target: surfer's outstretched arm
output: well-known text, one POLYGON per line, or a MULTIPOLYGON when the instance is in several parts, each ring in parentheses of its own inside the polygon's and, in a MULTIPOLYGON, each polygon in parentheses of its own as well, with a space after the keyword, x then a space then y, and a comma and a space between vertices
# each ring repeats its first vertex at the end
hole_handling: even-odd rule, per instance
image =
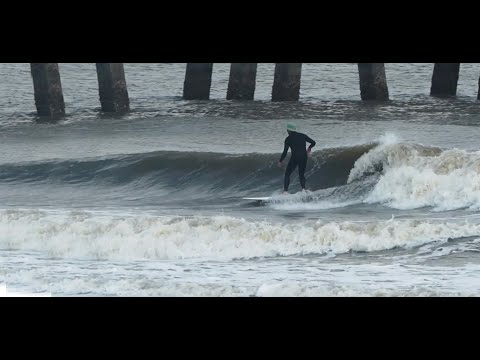
POLYGON ((284 144, 284 149, 279 161, 280 164, 285 158, 287 154, 289 147, 287 140, 286 138, 284 144))

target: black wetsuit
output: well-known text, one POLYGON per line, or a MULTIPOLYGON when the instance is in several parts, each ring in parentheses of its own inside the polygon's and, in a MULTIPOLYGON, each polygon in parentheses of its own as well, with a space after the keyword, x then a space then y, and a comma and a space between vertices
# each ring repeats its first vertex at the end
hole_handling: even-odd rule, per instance
POLYGON ((284 181, 284 191, 288 191, 290 180, 290 176, 298 165, 299 169, 299 177, 302 189, 305 189, 305 178, 304 174, 306 166, 308 156, 307 155, 306 142, 310 143, 309 149, 313 148, 316 144, 316 142, 303 133, 293 132, 293 130, 285 140, 284 144, 284 150, 279 161, 282 162, 286 156, 289 148, 291 149, 291 156, 288 164, 286 169, 284 181))

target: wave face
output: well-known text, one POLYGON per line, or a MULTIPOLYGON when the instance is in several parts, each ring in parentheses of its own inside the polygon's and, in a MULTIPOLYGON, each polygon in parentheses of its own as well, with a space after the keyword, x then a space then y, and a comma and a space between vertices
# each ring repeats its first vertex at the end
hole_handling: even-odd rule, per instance
MULTIPOLYGON (((265 154, 255 153, 239 155, 205 152, 173 152, 162 151, 158 152, 76 160, 36 162, 0 165, 0 183, 85 186, 96 187, 123 187, 125 191, 134 191, 152 189, 172 191, 176 192, 184 190, 188 192, 193 190, 206 196, 210 192, 214 192, 216 196, 223 194, 238 195, 264 191, 271 192, 281 187, 284 169, 280 169, 277 165, 279 154, 265 154)), ((350 170, 358 158, 374 145, 366 145, 351 148, 329 149, 318 151, 309 163, 306 172, 310 188, 317 189, 346 184, 350 170)), ((292 182, 298 178, 296 172, 292 177, 292 182)))
MULTIPOLYGON (((0 185, 33 185, 55 187, 72 191, 72 196, 83 189, 91 190, 88 196, 100 199, 110 193, 118 198, 149 199, 161 196, 163 200, 212 200, 238 198, 257 194, 274 196, 270 206, 277 209, 300 210, 340 208, 354 204, 376 204, 402 210, 430 207, 435 211, 462 209, 476 210, 480 208, 480 153, 456 149, 443 150, 439 148, 401 142, 393 137, 386 136, 378 143, 342 148, 323 149, 317 152, 308 163, 306 171, 307 187, 311 190, 305 194, 294 194, 288 197, 276 196, 282 188, 284 170, 277 167, 279 154, 266 154, 254 153, 237 155, 206 152, 158 152, 64 161, 57 160, 0 165, 0 185)), ((299 187, 298 176, 295 172, 291 179, 291 189, 294 193, 299 187)), ((33 194, 36 187, 29 187, 33 194)), ((9 192, 5 191, 3 196, 8 196, 9 192)))

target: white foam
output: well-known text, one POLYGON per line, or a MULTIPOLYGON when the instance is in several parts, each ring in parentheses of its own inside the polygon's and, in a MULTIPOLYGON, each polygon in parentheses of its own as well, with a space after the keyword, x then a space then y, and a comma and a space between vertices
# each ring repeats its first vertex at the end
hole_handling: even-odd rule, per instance
POLYGON ((390 141, 380 145, 358 159, 349 176, 348 183, 360 178, 365 174, 374 171, 380 164, 384 170, 378 182, 370 194, 363 200, 367 203, 380 203, 398 209, 411 209, 425 207, 432 207, 437 211, 441 211, 467 208, 475 210, 480 209, 480 152, 468 152, 464 150, 453 149, 443 151, 433 148, 428 148, 417 145, 398 143, 390 141))
POLYGON ((204 217, 198 216, 188 218, 176 216, 126 215, 104 215, 79 212, 51 213, 47 211, 0 210, 0 248, 47 252, 49 256, 57 258, 81 258, 130 260, 137 259, 176 259, 187 258, 228 259, 309 254, 340 253, 351 251, 375 251, 401 247, 411 247, 434 241, 445 241, 450 238, 480 235, 480 225, 464 222, 441 222, 413 220, 395 220, 368 222, 328 222, 307 220, 297 223, 272 223, 264 221, 253 221, 225 216, 204 217))
MULTIPOLYGON (((143 278, 106 280, 102 282, 100 278, 85 277, 68 279, 61 279, 46 285, 36 286, 40 288, 48 287, 54 296, 129 296, 152 297, 287 297, 409 297, 478 296, 478 289, 470 284, 463 284, 457 289, 449 283, 444 286, 436 286, 427 280, 418 285, 403 280, 387 286, 381 281, 367 285, 359 283, 353 284, 341 278, 330 280, 338 280, 340 283, 330 282, 318 282, 293 280, 271 281, 247 284, 237 284, 226 281, 216 283, 205 281, 167 281, 160 279, 151 280, 143 278)), ((23 294, 7 295, 8 296, 25 296, 23 294)))
POLYGON ((391 145, 399 143, 401 141, 401 137, 398 135, 394 133, 386 132, 384 135, 379 138, 379 143, 382 145, 391 145))
POLYGON ((0 284, 0 297, 51 297, 51 293, 35 293, 19 291, 13 291, 6 286, 6 284, 0 284))
POLYGON ((447 291, 440 289, 433 289, 426 287, 413 287, 407 290, 401 289, 382 288, 381 286, 377 288, 367 288, 359 286, 345 285, 335 285, 325 286, 308 284, 297 282, 278 282, 265 284, 259 287, 256 296, 263 297, 422 297, 459 296, 463 297, 468 296, 478 296, 475 291, 447 291))
POLYGON ((298 201, 293 200, 289 201, 273 203, 270 205, 273 209, 280 210, 296 211, 311 210, 324 210, 331 209, 340 208, 353 205, 359 203, 359 201, 346 201, 344 202, 326 201, 298 202, 298 201))
POLYGON ((390 134, 391 135, 386 135, 379 140, 379 145, 372 149, 361 157, 356 161, 347 181, 349 183, 362 177, 365 173, 374 172, 376 167, 379 165, 388 166, 401 162, 405 159, 412 157, 412 153, 416 153, 418 150, 414 145, 404 144, 394 135, 390 134))
POLYGON ((358 200, 348 201, 340 201, 318 200, 319 194, 308 190, 296 192, 298 193, 285 195, 281 194, 276 194, 272 195, 267 205, 276 210, 300 211, 309 210, 321 210, 339 208, 359 203, 362 202, 358 200))

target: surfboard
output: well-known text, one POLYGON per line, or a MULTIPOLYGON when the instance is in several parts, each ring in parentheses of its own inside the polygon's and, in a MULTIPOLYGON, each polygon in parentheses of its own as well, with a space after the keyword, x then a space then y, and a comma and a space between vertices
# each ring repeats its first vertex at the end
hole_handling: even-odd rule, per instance
POLYGON ((242 199, 249 200, 262 201, 266 201, 270 200, 270 197, 245 197, 242 199))

